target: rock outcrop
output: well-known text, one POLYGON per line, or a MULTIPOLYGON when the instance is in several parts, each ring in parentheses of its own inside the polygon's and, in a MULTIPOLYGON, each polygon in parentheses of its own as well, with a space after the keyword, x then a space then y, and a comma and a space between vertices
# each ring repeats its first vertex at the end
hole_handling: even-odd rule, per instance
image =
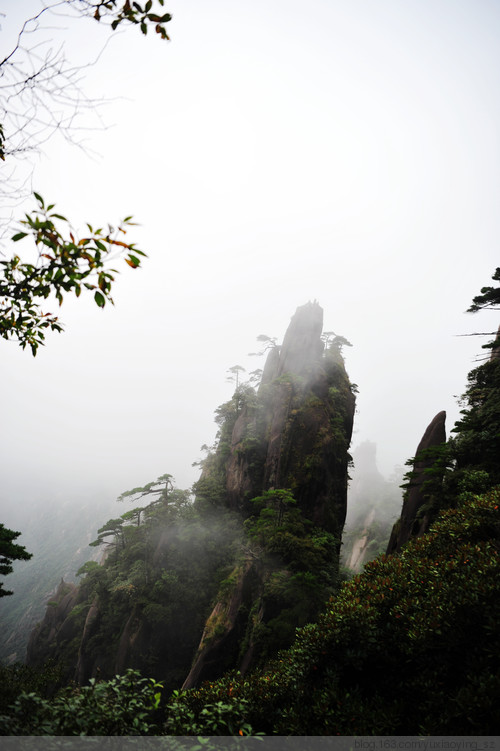
POLYGON ((447 412, 441 411, 436 415, 428 426, 417 448, 410 484, 405 495, 400 519, 394 526, 387 549, 387 554, 398 552, 408 542, 411 537, 417 537, 423 535, 428 529, 430 522, 430 515, 421 512, 426 502, 426 496, 424 484, 427 476, 426 472, 434 466, 435 457, 430 449, 446 443, 445 421, 447 412))
POLYGON ((186 689, 198 685, 207 680, 214 680, 219 677, 227 670, 238 664, 244 673, 251 662, 252 655, 246 652, 241 660, 241 648, 248 625, 248 616, 253 604, 262 594, 262 573, 258 562, 248 551, 245 559, 237 569, 234 585, 219 596, 206 623, 192 667, 182 687, 186 689))
POLYGON ((74 584, 61 581, 56 590, 47 604, 45 616, 42 622, 37 625, 30 635, 27 648, 27 663, 33 665, 41 665, 50 658, 56 658, 58 642, 65 641, 74 637, 73 621, 71 616, 74 608, 78 601, 78 587, 74 584))
POLYGON ((369 559, 370 545, 372 541, 371 534, 371 530, 375 520, 375 508, 371 508, 365 518, 361 529, 351 544, 349 555, 346 560, 346 567, 351 571, 355 573, 359 573, 364 565, 369 559))
POLYGON ((250 510, 248 500, 271 488, 291 488, 302 512, 315 523, 340 537, 346 515, 348 450, 352 431, 355 402, 339 348, 335 345, 325 349, 321 336, 324 310, 316 303, 309 303, 298 308, 292 319, 281 347, 274 347, 269 352, 256 400, 244 404, 232 430, 230 452, 225 464, 225 484, 229 506, 247 514, 250 510))
MULTIPOLYGON (((349 453, 348 449, 352 432, 355 398, 345 370, 340 348, 336 343, 326 348, 322 338, 323 310, 316 302, 298 308, 290 323, 281 347, 275 346, 269 352, 256 398, 244 399, 227 442, 222 442, 225 451, 222 475, 227 504, 247 517, 253 513, 252 499, 268 491, 287 489, 292 492, 298 508, 306 519, 336 538, 335 567, 337 569, 341 536, 346 514, 349 453)), ((202 680, 216 678, 227 663, 221 656, 233 654, 232 666, 243 672, 258 661, 261 649, 258 636, 275 617, 280 607, 279 597, 269 596, 271 578, 291 578, 291 572, 281 561, 265 565, 259 555, 253 555, 235 572, 233 588, 218 599, 209 619, 191 670, 184 684, 184 688, 194 687, 202 680), (235 647, 235 634, 239 634, 239 652, 235 647)), ((202 479, 207 481, 218 462, 210 464, 202 479)), ((290 621, 294 628, 302 623, 290 621)))

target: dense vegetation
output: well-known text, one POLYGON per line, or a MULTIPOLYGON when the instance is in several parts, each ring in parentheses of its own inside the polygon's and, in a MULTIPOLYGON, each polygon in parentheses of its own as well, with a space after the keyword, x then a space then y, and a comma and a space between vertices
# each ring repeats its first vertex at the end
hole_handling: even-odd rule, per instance
MULTIPOLYGON (((161 676, 166 687, 170 689, 181 684, 220 583, 229 573, 234 563, 234 549, 241 536, 241 519, 227 510, 194 506, 188 492, 172 488, 171 483, 151 483, 153 490, 164 486, 147 506, 128 511, 103 525, 94 544, 103 543, 106 548, 106 557, 102 565, 90 560, 80 568, 82 583, 65 610, 63 628, 56 632, 53 621, 46 617, 33 633, 29 648, 33 654, 32 662, 42 664, 48 658, 58 659, 67 681, 77 677, 82 683, 93 675, 98 664, 101 677, 111 677, 116 669, 116 660, 136 666, 149 676, 161 676)), ((62 586, 51 604, 55 611, 72 592, 62 586)))
POLYGON ((159 685, 133 674, 81 688, 65 689, 54 702, 32 693, 18 697, 8 717, 1 717, 2 733, 107 734, 223 734, 252 733, 308 735, 321 734, 494 734, 500 721, 500 640, 498 630, 500 611, 500 492, 497 488, 481 496, 464 495, 457 508, 443 512, 427 535, 410 543, 400 556, 381 557, 368 565, 363 573, 344 585, 317 622, 299 630, 294 645, 265 667, 244 678, 234 673, 191 692, 175 693, 159 711, 159 685), (119 727, 109 719, 120 705, 119 727), (129 711, 132 696, 135 715, 129 711))
POLYGON ((499 632, 500 466, 500 360, 494 351, 493 357, 470 373, 462 413, 451 440, 434 450, 425 485, 428 503, 419 512, 429 514, 434 522, 426 536, 411 541, 399 556, 381 556, 366 566, 364 572, 345 585, 316 623, 299 630, 294 645, 262 669, 245 678, 234 674, 190 692, 176 695, 167 708, 166 730, 171 733, 224 733, 228 723, 252 728, 252 732, 301 735, 328 734, 496 734, 500 723, 500 636, 499 632), (206 723, 203 707, 219 707, 220 725, 206 723))
POLYGON ((229 717, 234 725, 250 725, 255 733, 304 735, 327 734, 351 735, 432 733, 437 734, 495 734, 500 720, 499 698, 500 640, 497 623, 500 616, 500 490, 462 501, 459 508, 444 512, 427 535, 410 543, 400 556, 381 557, 366 566, 365 571, 343 586, 339 595, 331 599, 319 621, 300 630, 292 648, 267 665, 266 669, 244 678, 233 674, 197 690, 175 696, 168 706, 166 728, 172 734, 223 732, 229 717), (226 706, 218 728, 205 725, 202 709, 206 706, 226 706))

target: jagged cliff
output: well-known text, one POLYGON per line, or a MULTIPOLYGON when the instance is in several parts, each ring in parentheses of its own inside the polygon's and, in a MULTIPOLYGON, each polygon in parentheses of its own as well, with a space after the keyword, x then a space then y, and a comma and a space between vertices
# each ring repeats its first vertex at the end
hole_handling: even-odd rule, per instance
POLYGON ((227 500, 230 507, 247 513, 250 509, 248 500, 271 488, 291 488, 299 507, 308 518, 340 538, 346 514, 348 450, 352 432, 355 400, 345 370, 339 346, 333 343, 327 349, 322 339, 323 310, 316 302, 299 307, 292 318, 281 347, 273 347, 268 355, 256 399, 245 401, 232 430, 230 453, 225 466, 227 500))
MULTIPOLYGON (((491 350, 490 357, 468 374, 468 386, 460 401, 462 406, 461 417, 451 431, 456 435, 447 442, 445 428, 446 413, 442 411, 437 414, 428 426, 417 448, 415 457, 407 463, 412 464, 412 469, 407 476, 408 481, 400 518, 394 526, 387 550, 388 554, 400 552, 412 537, 420 537, 430 529, 438 513, 447 508, 455 508, 466 500, 468 495, 481 493, 500 483, 500 382, 499 335, 497 331, 495 339, 483 348, 491 350)), ((489 287, 482 290, 489 294, 489 287)), ((473 305, 469 312, 475 311, 473 305)))
POLYGON ((433 516, 424 509, 427 499, 425 484, 429 472, 436 464, 437 457, 436 448, 444 445, 446 441, 446 433, 445 429, 446 411, 440 411, 427 427, 417 448, 410 480, 404 499, 400 518, 394 526, 388 543, 387 554, 398 552, 411 538, 423 535, 428 529, 433 516))
MULTIPOLYGON (((299 307, 292 319, 281 347, 273 346, 269 352, 256 398, 243 398, 228 441, 207 466, 200 483, 201 491, 214 473, 220 472, 228 506, 253 519, 252 500, 267 491, 263 504, 266 513, 283 513, 282 523, 289 523, 282 498, 272 492, 282 488, 291 491, 301 521, 330 534, 329 581, 314 580, 327 598, 328 586, 335 583, 342 530, 346 514, 349 448, 353 422, 355 399, 345 371, 340 346, 335 340, 326 347, 322 339, 323 311, 316 302, 299 307)), ((221 674, 221 666, 235 666, 243 673, 270 652, 269 645, 277 649, 290 644, 295 628, 315 616, 317 603, 305 587, 301 591, 293 586, 304 572, 295 556, 266 556, 262 538, 259 547, 251 547, 233 571, 233 586, 220 595, 208 620, 191 670, 184 684, 186 689, 221 674)))
POLYGON ((352 429, 355 400, 342 357, 343 338, 322 339, 323 310, 316 302, 297 308, 281 346, 271 346, 257 392, 247 384, 238 387, 232 399, 217 411, 219 431, 216 447, 206 459, 193 504, 183 491, 164 490, 156 500, 139 513, 129 512, 102 529, 113 531, 104 565, 88 564, 81 586, 67 593, 63 584, 29 642, 28 661, 34 665, 52 656, 64 659, 67 677, 82 682, 98 672, 105 677, 133 666, 165 681, 168 687, 191 686, 222 674, 228 667, 245 671, 291 642, 296 628, 314 618, 336 585, 340 540, 346 512, 348 450, 352 429))

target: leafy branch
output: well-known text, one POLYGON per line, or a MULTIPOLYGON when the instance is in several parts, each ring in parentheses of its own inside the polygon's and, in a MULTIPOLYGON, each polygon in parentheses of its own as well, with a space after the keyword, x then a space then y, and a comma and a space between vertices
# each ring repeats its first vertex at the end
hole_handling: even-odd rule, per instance
MULTIPOLYGON (((500 309, 500 286, 486 286, 481 289, 481 294, 474 297, 472 303, 466 312, 471 313, 475 313, 481 310, 488 309, 496 310, 500 309)), ((499 348, 500 344, 500 328, 495 332, 472 334, 473 335, 495 335, 495 339, 484 345, 482 345, 482 349, 491 349, 493 352, 499 348)), ((497 267, 492 277, 493 281, 500 282, 500 267, 497 267)))
POLYGON ((150 495, 158 496, 156 500, 158 500, 166 502, 170 493, 174 488, 172 475, 167 473, 159 477, 154 481, 147 483, 144 487, 139 487, 123 492, 117 499, 118 501, 122 501, 126 498, 131 498, 135 501, 137 501, 141 498, 150 495))
MULTIPOLYGON (((481 294, 474 297, 472 303, 466 312, 470 312, 474 313, 480 310, 489 308, 495 310, 500 308, 500 286, 494 287, 490 286, 481 287, 481 294)), ((500 282, 500 267, 497 267, 492 277, 492 280, 500 282)))
POLYGON ((18 255, 0 262, 0 336, 6 339, 17 339, 23 349, 29 344, 34 357, 39 346, 45 344, 45 329, 61 332, 63 327, 56 315, 43 311, 38 299, 47 299, 53 292, 60 306, 66 293, 74 293, 77 298, 84 291, 93 293, 95 303, 102 309, 108 301, 112 305, 111 288, 118 270, 108 267, 108 263, 123 255, 126 263, 133 269, 138 268, 145 253, 121 239, 127 232, 126 227, 133 225, 132 217, 126 217, 116 229, 110 226, 106 230, 87 224, 88 233, 79 240, 74 234, 67 219, 54 211, 55 204, 46 205, 42 197, 35 192, 38 208, 20 223, 24 228, 11 238, 15 243, 29 236, 33 239, 39 256, 35 263, 22 262, 18 255), (65 235, 59 227, 65 223, 65 235))
POLYGON ((261 334, 257 336, 257 340, 263 344, 263 347, 261 351, 248 353, 250 357, 251 356, 263 356, 268 350, 278 348, 277 341, 277 337, 271 337, 265 334, 261 334))
MULTIPOLYGON (((120 9, 120 3, 115 0, 102 0, 99 2, 86 2, 87 6, 94 11, 93 17, 98 21, 109 15, 114 16, 110 26, 114 30, 124 21, 140 26, 141 32, 146 35, 149 27, 153 25, 155 32, 159 34, 162 39, 170 40, 164 25, 170 21, 172 17, 170 13, 164 13, 158 9, 158 12, 151 12, 153 9, 153 0, 148 0, 143 7, 137 2, 130 3, 129 0, 125 1, 120 9)), ((157 0, 162 9, 164 5, 164 0, 157 0)))

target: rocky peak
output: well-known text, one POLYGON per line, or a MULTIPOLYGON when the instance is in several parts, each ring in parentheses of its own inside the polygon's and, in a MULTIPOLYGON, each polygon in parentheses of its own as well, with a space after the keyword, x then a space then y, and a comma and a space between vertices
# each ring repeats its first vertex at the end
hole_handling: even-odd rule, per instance
POLYGON ((310 372, 311 368, 318 364, 323 354, 324 346, 321 336, 323 325, 323 310, 316 301, 298 307, 295 313, 292 317, 284 338, 280 353, 277 375, 280 376, 287 373, 293 373, 301 376, 310 372))
POLYGON ((225 478, 228 503, 232 508, 246 512, 248 500, 274 488, 288 488, 292 490, 301 509, 311 520, 340 536, 346 513, 348 449, 352 431, 355 401, 339 350, 335 347, 326 350, 321 337, 323 322, 323 308, 315 301, 298 307, 290 322, 281 347, 273 347, 268 354, 261 385, 254 403, 243 408, 235 423, 232 433, 230 452, 225 464, 225 478))
POLYGON ((425 492, 423 486, 426 478, 425 471, 433 466, 434 460, 431 456, 425 457, 430 448, 446 443, 446 434, 445 427, 446 411, 441 411, 433 419, 426 429, 416 451, 411 483, 404 499, 400 520, 394 526, 388 546, 387 554, 397 552, 414 536, 420 536, 427 531, 430 521, 428 515, 419 513, 426 502, 425 492))
MULTIPOLYGON (((332 345, 326 349, 322 339, 323 311, 316 301, 299 307, 292 318, 281 347, 273 346, 269 352, 258 393, 244 404, 233 426, 228 455, 224 463, 224 481, 228 506, 247 517, 256 512, 251 501, 267 492, 290 492, 301 518, 330 534, 332 541, 328 564, 332 574, 327 586, 333 586, 336 576, 341 535, 346 513, 349 449, 353 423, 355 400, 338 345, 332 345)), ((292 592, 295 568, 275 555, 270 558, 250 545, 246 550, 246 560, 237 566, 231 576, 234 586, 221 592, 208 619, 192 668, 184 684, 184 689, 218 677, 225 669, 236 668, 244 673, 261 658, 264 641, 272 638, 275 649, 287 647, 287 639, 299 625, 314 617, 314 606, 302 592, 301 602, 292 604, 282 592, 292 592)), ((218 453, 228 451, 228 440, 219 444, 218 453)), ((221 467, 216 460, 212 466, 221 467)))

